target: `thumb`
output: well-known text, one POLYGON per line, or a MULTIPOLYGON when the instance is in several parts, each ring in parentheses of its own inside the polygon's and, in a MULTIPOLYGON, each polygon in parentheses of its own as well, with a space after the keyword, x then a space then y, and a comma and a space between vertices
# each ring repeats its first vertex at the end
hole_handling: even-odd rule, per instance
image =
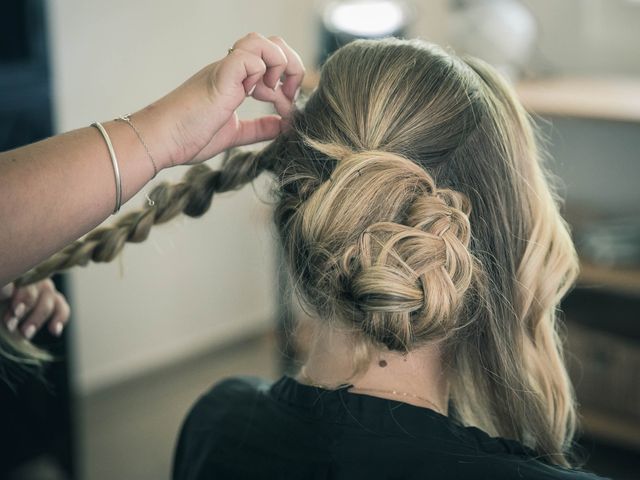
POLYGON ((271 140, 278 136, 281 132, 281 117, 277 115, 268 115, 260 118, 249 120, 240 120, 238 131, 233 143, 236 146, 247 145, 267 140, 271 140))

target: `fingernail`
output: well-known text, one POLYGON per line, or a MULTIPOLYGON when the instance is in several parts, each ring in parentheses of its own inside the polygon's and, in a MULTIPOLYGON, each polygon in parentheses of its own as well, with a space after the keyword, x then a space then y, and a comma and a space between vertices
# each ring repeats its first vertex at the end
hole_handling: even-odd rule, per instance
POLYGON ((255 91, 256 85, 255 85, 248 91, 247 96, 251 96, 254 91, 255 91))
POLYGON ((282 84, 282 83, 279 79, 276 84, 273 88, 273 90, 275 93, 278 89, 282 84))
POLYGON ((6 297, 10 297, 13 294, 14 288, 13 282, 2 287, 1 292, 2 296, 6 298, 6 297))
POLYGON ((24 336, 29 340, 31 340, 34 335, 36 331, 36 327, 33 325, 29 325, 24 331, 24 336))
POLYGON ((14 316, 8 320, 6 325, 8 330, 11 332, 15 331, 16 328, 18 324, 18 319, 14 316))
POLYGON ((22 303, 20 303, 15 307, 14 312, 15 316, 19 318, 25 313, 26 306, 22 303))
POLYGON ((56 336, 60 336, 62 332, 64 327, 62 323, 60 322, 54 326, 54 333, 56 336))

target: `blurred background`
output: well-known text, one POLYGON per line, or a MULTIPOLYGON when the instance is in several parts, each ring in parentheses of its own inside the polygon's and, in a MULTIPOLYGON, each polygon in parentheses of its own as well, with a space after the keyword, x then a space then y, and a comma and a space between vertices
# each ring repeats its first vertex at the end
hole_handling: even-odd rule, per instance
MULTIPOLYGON (((584 268, 578 285, 564 303, 569 340, 568 361, 581 406, 584 431, 579 438, 589 470, 616 478, 640 479, 640 187, 640 0, 482 0, 380 1, 245 0, 125 1, 67 0, 59 3, 40 0, 4 0, 0 5, 0 149, 5 150, 51 135, 137 110, 170 91, 200 68, 225 55, 234 41, 250 31, 280 35, 299 52, 309 70, 305 88, 313 89, 314 71, 330 51, 353 38, 395 35, 428 39, 460 53, 470 53, 491 62, 513 82, 524 104, 535 116, 548 141, 551 168, 561 180, 565 216, 572 226, 584 268)), ((64 358, 49 369, 47 384, 26 380, 0 390, 0 479, 168 479, 175 439, 182 419, 193 401, 221 376, 251 374, 274 378, 294 366, 303 348, 282 331, 303 317, 280 291, 285 282, 271 224, 267 179, 259 179, 252 188, 218 197, 202 220, 182 219, 157 229, 145 244, 128 246, 119 263, 76 269, 57 280, 73 307, 72 321, 62 340, 54 343, 44 332, 37 338, 64 358)), ((248 101, 240 113, 246 117, 263 113, 266 107, 248 101)), ((135 208, 143 203, 147 187, 123 209, 135 208)), ((174 169, 155 181, 179 178, 185 170, 174 169)))

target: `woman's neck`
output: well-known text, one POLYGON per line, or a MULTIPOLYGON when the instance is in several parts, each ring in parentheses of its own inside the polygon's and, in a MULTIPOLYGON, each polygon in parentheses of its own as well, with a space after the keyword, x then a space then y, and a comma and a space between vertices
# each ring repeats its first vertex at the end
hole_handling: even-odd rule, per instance
POLYGON ((415 405, 434 409, 446 416, 449 393, 449 388, 447 376, 443 367, 439 345, 434 343, 413 350, 405 354, 393 351, 371 348, 370 358, 362 374, 352 377, 354 369, 353 359, 358 353, 354 337, 346 331, 337 329, 326 329, 313 337, 308 358, 297 377, 298 381, 331 388, 346 384, 353 384, 352 392, 396 400, 415 405))

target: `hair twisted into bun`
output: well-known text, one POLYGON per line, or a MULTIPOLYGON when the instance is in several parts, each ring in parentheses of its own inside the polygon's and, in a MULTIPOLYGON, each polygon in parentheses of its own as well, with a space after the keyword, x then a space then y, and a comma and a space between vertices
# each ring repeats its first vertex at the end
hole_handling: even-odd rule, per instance
POLYGON ((356 325, 372 340, 393 350, 407 351, 420 342, 444 338, 454 331, 461 301, 471 281, 473 260, 468 248, 470 239, 469 204, 464 195, 448 189, 437 189, 431 176, 413 161, 393 153, 381 151, 347 151, 338 147, 311 142, 317 150, 329 155, 337 155, 337 166, 328 181, 324 182, 298 210, 301 235, 313 262, 309 262, 304 273, 306 294, 316 310, 356 325))

